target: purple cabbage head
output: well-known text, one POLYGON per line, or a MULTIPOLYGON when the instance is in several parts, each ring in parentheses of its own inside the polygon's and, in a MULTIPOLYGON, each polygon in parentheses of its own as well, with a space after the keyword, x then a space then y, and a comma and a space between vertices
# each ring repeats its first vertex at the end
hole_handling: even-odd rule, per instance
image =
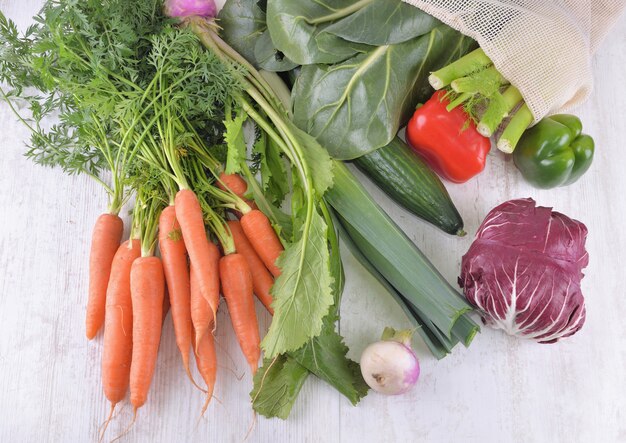
POLYGON ((585 249, 587 230, 584 224, 545 207, 536 207, 535 200, 529 198, 508 201, 494 208, 483 221, 469 250, 462 258, 462 268, 459 282, 469 302, 479 309, 486 324, 516 336, 533 339, 541 343, 552 343, 577 332, 584 325, 586 310, 580 284, 583 277, 582 269, 588 265, 588 254, 585 249))

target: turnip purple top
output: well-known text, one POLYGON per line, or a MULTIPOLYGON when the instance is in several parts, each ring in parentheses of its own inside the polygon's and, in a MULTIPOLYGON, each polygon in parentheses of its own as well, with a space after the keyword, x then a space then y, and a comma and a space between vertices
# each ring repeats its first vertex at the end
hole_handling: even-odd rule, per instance
POLYGON ((164 5, 166 14, 171 17, 178 17, 180 18, 192 16, 213 17, 216 15, 217 9, 214 0, 166 0, 164 5))
POLYGON ((373 390, 386 395, 397 395, 405 393, 417 382, 420 372, 419 362, 410 345, 412 330, 397 331, 392 328, 385 328, 381 341, 370 344, 363 352, 360 359, 361 372, 365 381, 373 390))
POLYGON ((493 209, 483 221, 469 250, 463 257, 461 274, 459 281, 469 302, 480 309, 485 323, 495 328, 504 330, 509 334, 532 339, 542 343, 551 343, 575 333, 583 326, 586 314, 584 299, 580 285, 583 276, 582 269, 588 265, 588 254, 585 248, 587 230, 584 224, 545 207, 536 207, 534 200, 529 198, 508 201, 493 209))

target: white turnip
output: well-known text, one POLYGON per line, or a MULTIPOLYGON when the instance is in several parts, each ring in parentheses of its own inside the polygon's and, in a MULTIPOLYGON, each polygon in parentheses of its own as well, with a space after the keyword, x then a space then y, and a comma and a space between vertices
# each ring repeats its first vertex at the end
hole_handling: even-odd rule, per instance
POLYGON ((406 392, 417 382, 420 372, 420 368, 418 360, 410 345, 412 331, 396 331, 391 328, 385 328, 381 340, 370 345, 363 352, 360 361, 362 375, 367 383, 373 390, 386 395, 398 395, 406 392))

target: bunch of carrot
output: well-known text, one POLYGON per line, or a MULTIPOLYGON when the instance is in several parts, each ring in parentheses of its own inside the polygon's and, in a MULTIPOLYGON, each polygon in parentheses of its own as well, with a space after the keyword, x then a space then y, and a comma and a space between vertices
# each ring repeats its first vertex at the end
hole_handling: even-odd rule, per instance
MULTIPOLYGON (((166 284, 177 345, 181 354, 183 365, 191 381, 207 395, 202 414, 206 410, 214 389, 217 366, 213 334, 216 327, 216 314, 221 293, 226 301, 236 335, 243 353, 254 374, 260 357, 260 337, 253 297, 254 293, 272 314, 270 289, 281 270, 274 264, 284 247, 264 212, 253 208, 254 203, 244 199, 248 184, 241 176, 221 172, 215 181, 217 186, 205 186, 198 194, 189 188, 180 189, 168 206, 148 192, 138 191, 130 238, 122 243, 123 221, 115 215, 103 214, 98 218, 93 232, 90 255, 89 298, 87 307, 86 328, 87 338, 92 339, 104 326, 104 347, 102 365, 102 376, 105 395, 111 403, 111 415, 130 387, 130 400, 135 413, 146 401, 155 367, 161 332, 166 284), (226 207, 239 210, 240 220, 210 206, 207 190, 226 207), (199 373, 207 388, 200 388, 191 376, 189 352, 193 349, 199 373), (215 235, 221 247, 212 241, 210 234, 215 235), (160 254, 155 254, 157 243, 160 254)), ((191 181, 206 178, 205 169, 196 165, 187 174, 191 181)))

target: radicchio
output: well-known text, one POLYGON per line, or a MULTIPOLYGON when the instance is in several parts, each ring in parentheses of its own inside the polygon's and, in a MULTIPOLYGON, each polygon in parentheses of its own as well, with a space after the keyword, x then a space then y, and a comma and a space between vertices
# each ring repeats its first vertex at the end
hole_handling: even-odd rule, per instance
POLYGON ((487 216, 479 228, 473 243, 462 259, 462 268, 459 282, 469 302, 481 311, 484 323, 513 335, 533 339, 541 343, 552 343, 577 332, 584 324, 586 311, 580 283, 583 276, 582 269, 588 265, 588 254, 585 249, 587 230, 584 224, 545 207, 536 207, 534 199, 527 198, 508 201, 494 208, 487 216))

